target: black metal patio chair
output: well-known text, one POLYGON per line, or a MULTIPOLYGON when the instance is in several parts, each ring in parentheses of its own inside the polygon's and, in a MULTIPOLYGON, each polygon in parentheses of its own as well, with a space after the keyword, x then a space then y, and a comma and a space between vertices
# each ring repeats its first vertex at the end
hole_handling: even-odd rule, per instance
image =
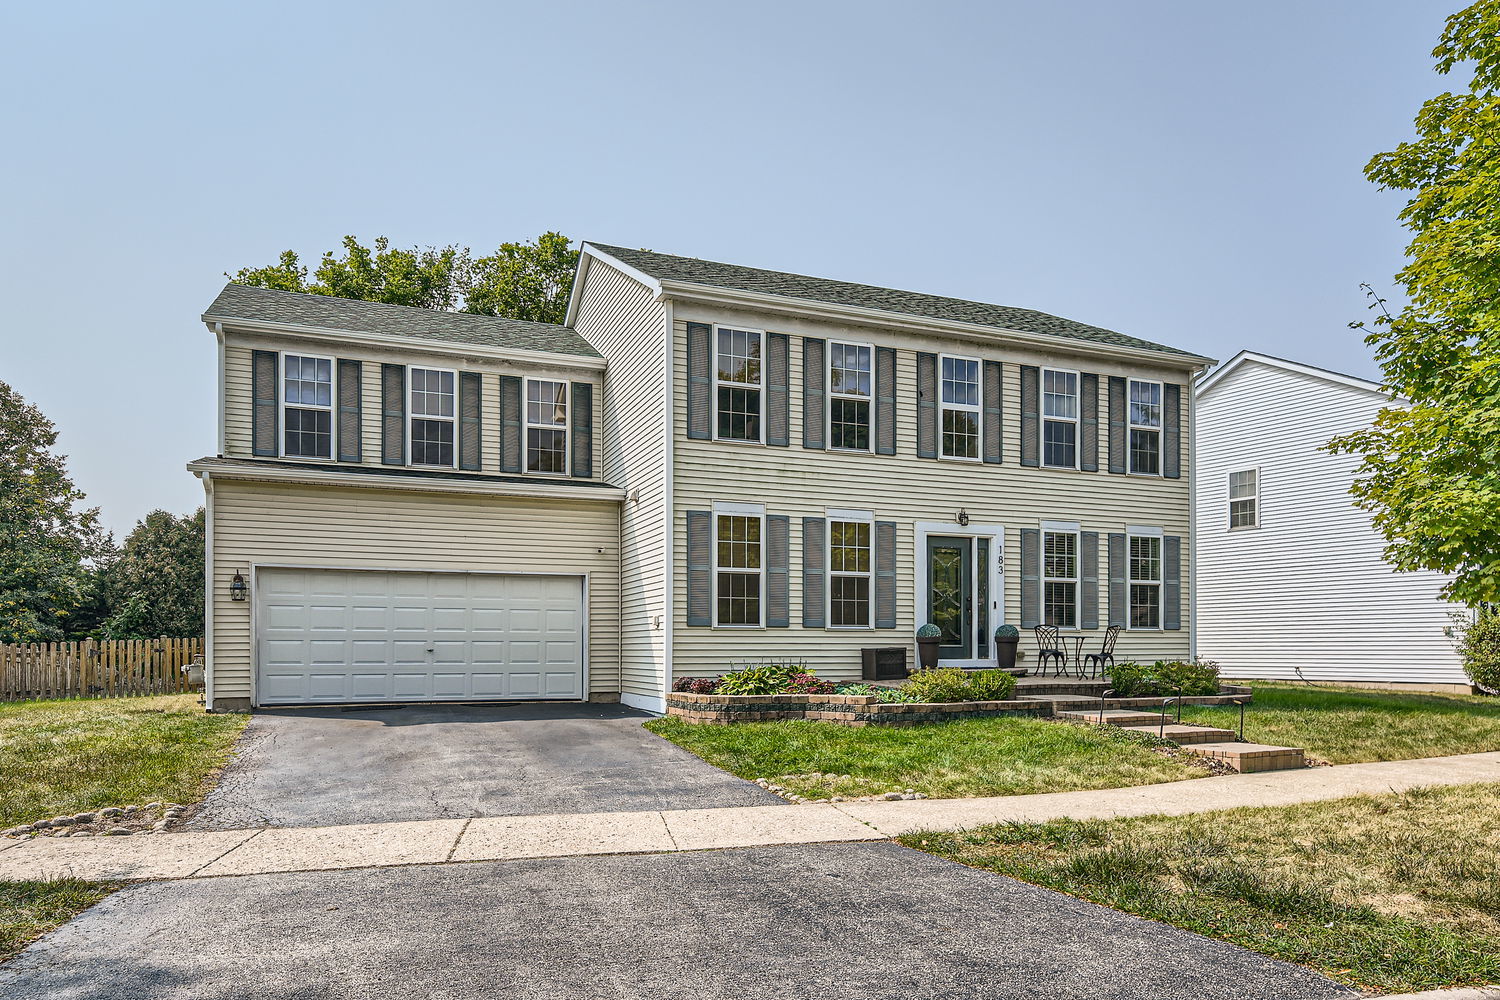
POLYGON ((1067 655, 1062 645, 1058 627, 1047 625, 1036 625, 1034 629, 1038 645, 1038 676, 1042 676, 1049 661, 1055 660, 1055 674, 1061 676, 1067 673, 1067 655))
POLYGON ((1107 627, 1100 650, 1095 653, 1084 654, 1084 666, 1090 677, 1098 676, 1104 673, 1106 661, 1110 666, 1114 665, 1113 651, 1119 634, 1123 627, 1115 623, 1107 627))

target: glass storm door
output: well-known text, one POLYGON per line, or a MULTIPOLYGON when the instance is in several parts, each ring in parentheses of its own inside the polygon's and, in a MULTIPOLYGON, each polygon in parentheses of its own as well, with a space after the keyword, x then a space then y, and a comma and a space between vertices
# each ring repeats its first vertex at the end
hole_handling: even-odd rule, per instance
POLYGON ((939 650, 940 659, 970 659, 973 654, 972 538, 929 536, 927 543, 929 621, 942 629, 942 643, 939 650))

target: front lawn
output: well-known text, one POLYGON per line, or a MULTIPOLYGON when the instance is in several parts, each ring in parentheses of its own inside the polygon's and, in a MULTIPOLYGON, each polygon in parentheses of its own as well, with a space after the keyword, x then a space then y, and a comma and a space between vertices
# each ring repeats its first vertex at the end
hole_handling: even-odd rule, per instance
POLYGON ((997 825, 959 833, 919 833, 900 838, 907 846, 1234 943, 1279 959, 1305 964, 1350 985, 1389 993, 1500 982, 1500 784, 1432 788, 1285 807, 1239 809, 1185 816, 997 825))
MULTIPOLYGON (((1500 698, 1371 690, 1331 685, 1310 685, 1248 681, 1254 692, 1253 702, 1246 710, 1246 741, 1305 748, 1310 756, 1334 764, 1373 761, 1398 760, 1500 750, 1500 698)), ((1237 730, 1238 710, 1230 707, 1185 706, 1183 721, 1237 730)))
POLYGON ((194 695, 183 694, 114 699, 37 701, 0 704, 0 828, 115 805, 142 804, 151 801, 191 803, 206 793, 210 780, 227 760, 230 746, 247 722, 246 715, 206 715, 194 695))
POLYGON ((46 881, 0 881, 0 963, 17 954, 31 941, 67 921, 122 886, 116 883, 104 883, 65 878, 46 881))
POLYGON ((1209 773, 1204 768, 1153 748, 1149 740, 1105 728, 1012 717, 969 720, 901 728, 874 726, 855 728, 822 722, 800 721, 714 725, 689 723, 669 716, 648 722, 645 727, 720 768, 745 779, 769 778, 796 794, 815 799, 836 796, 852 798, 908 789, 933 797, 980 796, 1123 787, 1200 777, 1209 773))

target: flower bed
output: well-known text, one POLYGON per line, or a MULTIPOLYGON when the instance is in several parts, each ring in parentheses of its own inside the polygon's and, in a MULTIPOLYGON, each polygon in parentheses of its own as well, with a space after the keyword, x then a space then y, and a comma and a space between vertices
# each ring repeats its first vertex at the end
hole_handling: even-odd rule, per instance
POLYGON ((1050 717, 1054 711, 1050 702, 1025 699, 931 703, 885 703, 873 695, 809 694, 729 695, 673 692, 667 696, 667 714, 689 722, 713 724, 794 720, 824 721, 851 726, 880 725, 899 726, 1005 716, 1050 717))

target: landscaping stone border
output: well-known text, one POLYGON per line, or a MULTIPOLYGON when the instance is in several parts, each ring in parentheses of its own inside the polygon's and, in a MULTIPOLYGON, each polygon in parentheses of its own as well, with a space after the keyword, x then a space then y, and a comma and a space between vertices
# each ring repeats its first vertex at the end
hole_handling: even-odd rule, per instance
POLYGON ((1053 715, 1052 703, 1026 699, 940 703, 882 703, 873 695, 790 695, 744 696, 672 692, 666 699, 667 714, 688 722, 714 724, 794 720, 824 721, 855 727, 869 725, 904 726, 978 718, 1013 716, 1047 718, 1053 715))

